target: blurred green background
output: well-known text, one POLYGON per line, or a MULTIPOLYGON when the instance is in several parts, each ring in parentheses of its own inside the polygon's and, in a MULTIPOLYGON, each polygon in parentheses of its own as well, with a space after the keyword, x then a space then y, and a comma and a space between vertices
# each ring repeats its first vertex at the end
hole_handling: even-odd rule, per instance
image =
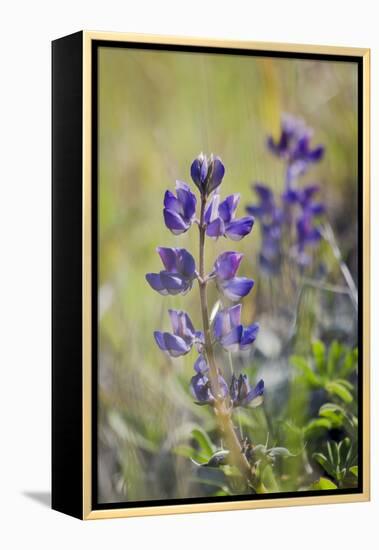
MULTIPOLYGON (((174 188, 176 178, 190 183, 189 168, 192 161, 201 151, 220 155, 226 167, 222 196, 235 192, 241 193, 239 216, 244 215, 244 206, 255 199, 250 186, 253 181, 265 182, 279 191, 283 184, 284 165, 268 153, 265 144, 268 133, 278 136, 282 111, 301 117, 316 131, 312 143, 326 145, 325 159, 313 167, 306 181, 320 183, 330 222, 347 263, 355 277, 357 252, 357 70, 352 63, 155 51, 102 47, 99 51, 99 416, 98 436, 99 446, 98 479, 100 502, 109 502, 206 496, 210 488, 194 481, 193 463, 175 450, 191 441, 191 431, 198 425, 211 434, 214 427, 212 413, 208 408, 195 406, 188 387, 196 352, 172 361, 157 348, 153 338, 153 330, 169 329, 168 308, 184 308, 200 329, 197 285, 188 296, 163 297, 152 291, 145 280, 145 273, 160 271, 161 264, 155 249, 159 245, 185 247, 197 257, 197 233, 195 229, 179 237, 173 236, 165 227, 162 214, 162 203, 165 190, 174 188)), ((249 422, 256 425, 258 439, 266 440, 270 418, 281 418, 292 409, 292 420, 303 406, 301 396, 283 390, 283 385, 291 376, 288 354, 296 348, 296 340, 286 341, 288 319, 282 315, 283 303, 290 312, 296 307, 293 295, 275 292, 275 283, 261 276, 256 258, 261 241, 257 223, 250 236, 237 244, 224 240, 207 242, 207 265, 209 269, 219 251, 231 249, 242 251, 245 255, 240 272, 257 280, 252 294, 244 300, 243 321, 259 320, 262 327, 256 346, 256 358, 243 356, 236 359, 236 370, 244 366, 251 374, 265 377, 267 395, 265 409, 251 411, 249 422)), ((343 326, 343 340, 350 345, 356 344, 356 322, 348 299, 329 297, 321 299, 313 293, 308 299, 307 316, 319 316, 320 322, 310 324, 309 333, 302 343, 306 352, 311 338, 320 336, 322 324, 334 325, 336 314, 343 326)), ((340 284, 339 269, 330 261, 329 280, 340 284)), ((210 301, 217 299, 211 292, 210 301)))

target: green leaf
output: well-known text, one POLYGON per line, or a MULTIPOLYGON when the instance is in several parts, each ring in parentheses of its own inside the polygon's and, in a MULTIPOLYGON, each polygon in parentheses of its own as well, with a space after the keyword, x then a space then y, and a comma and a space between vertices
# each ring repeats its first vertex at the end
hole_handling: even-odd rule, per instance
POLYGON ((325 418, 321 418, 317 419, 314 419, 309 422, 305 428, 305 433, 306 437, 310 437, 309 436, 312 432, 316 432, 324 430, 328 430, 332 428, 332 423, 329 419, 325 418))
POLYGON ((315 340, 312 344, 312 351, 317 371, 321 374, 325 373, 325 346, 322 341, 318 340, 315 340))
POLYGON ((322 467, 331 477, 335 477, 335 469, 332 462, 324 455, 321 453, 314 453, 313 456, 314 460, 316 460, 322 467))
POLYGON ((305 379, 311 386, 320 387, 322 384, 321 380, 314 372, 306 359, 300 356, 292 356, 290 360, 292 365, 300 371, 301 371, 305 379))
POLYGON ((280 488, 277 481, 273 470, 271 466, 268 465, 264 470, 262 473, 262 477, 261 481, 263 486, 270 492, 280 492, 280 488))
POLYGON ((341 406, 337 404, 333 403, 326 403, 320 407, 319 411, 319 415, 323 416, 325 413, 329 412, 333 412, 337 414, 341 414, 346 415, 346 413, 345 409, 341 406))
POLYGON ((195 462, 199 464, 206 464, 208 461, 208 457, 206 457, 196 451, 196 450, 189 446, 185 445, 178 445, 172 449, 173 453, 179 456, 181 456, 190 459, 195 462))
POLYGON ((200 429, 201 428, 197 428, 193 430, 192 430, 191 434, 192 436, 198 444, 203 454, 208 457, 208 459, 213 455, 214 451, 214 447, 207 433, 200 429))
POLYGON ((342 346, 340 345, 338 341, 333 341, 329 349, 328 355, 327 366, 327 373, 329 377, 330 377, 334 376, 332 375, 337 372, 339 358, 340 358, 342 350, 342 346))
POLYGON ((320 479, 312 484, 310 488, 312 490, 331 490, 339 488, 332 482, 332 481, 327 478, 321 477, 320 479))
POLYGON ((348 381, 349 380, 338 378, 340 379, 335 379, 334 382, 337 382, 342 385, 347 389, 350 391, 353 391, 354 389, 354 385, 348 381))
POLYGON ((224 473, 221 469, 217 468, 200 467, 196 469, 196 481, 197 481, 203 484, 212 486, 222 490, 225 490, 227 486, 227 479, 224 473))
POLYGON ((356 349, 354 349, 347 353, 346 354, 343 363, 339 372, 339 376, 344 377, 346 377, 356 370, 357 366, 357 356, 356 349))
POLYGON ((332 381, 326 383, 325 388, 327 392, 333 395, 336 395, 342 400, 346 403, 350 403, 353 401, 353 397, 349 390, 345 387, 345 385, 340 383, 340 381, 332 381))
POLYGON ((353 474, 356 477, 358 477, 359 470, 358 466, 352 466, 351 468, 350 466, 349 472, 353 474))
POLYGON ((286 458, 295 456, 294 454, 290 452, 287 448, 283 447, 275 447, 268 450, 267 454, 274 458, 278 457, 282 457, 286 458))

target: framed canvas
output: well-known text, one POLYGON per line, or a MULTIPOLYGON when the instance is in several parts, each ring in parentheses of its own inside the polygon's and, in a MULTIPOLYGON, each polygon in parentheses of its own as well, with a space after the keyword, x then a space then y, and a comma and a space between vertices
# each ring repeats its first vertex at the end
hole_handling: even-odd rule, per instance
POLYGON ((369 497, 369 49, 211 40, 92 32, 81 32, 53 41, 53 267, 52 508, 83 519, 363 501, 369 497))

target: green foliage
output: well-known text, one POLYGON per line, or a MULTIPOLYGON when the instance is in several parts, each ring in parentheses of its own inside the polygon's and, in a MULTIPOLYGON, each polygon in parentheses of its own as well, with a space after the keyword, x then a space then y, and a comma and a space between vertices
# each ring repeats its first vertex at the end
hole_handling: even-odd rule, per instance
POLYGON ((326 473, 333 479, 339 488, 349 487, 353 481, 355 484, 355 479, 358 475, 357 456, 357 452, 355 446, 348 437, 339 442, 333 441, 327 441, 325 453, 317 452, 313 454, 314 460, 318 462, 326 473))
POLYGON ((311 484, 310 489, 313 490, 334 490, 338 488, 331 480, 327 478, 321 477, 320 479, 311 484))
POLYGON ((291 356, 291 363, 297 370, 305 382, 312 388, 317 389, 317 388, 324 389, 330 396, 339 398, 343 403, 348 404, 352 403, 354 399, 353 393, 354 389, 354 385, 348 380, 356 371, 357 367, 358 353, 356 348, 350 349, 334 340, 327 351, 324 344, 320 341, 314 341, 312 345, 312 355, 310 359, 295 355, 291 356))

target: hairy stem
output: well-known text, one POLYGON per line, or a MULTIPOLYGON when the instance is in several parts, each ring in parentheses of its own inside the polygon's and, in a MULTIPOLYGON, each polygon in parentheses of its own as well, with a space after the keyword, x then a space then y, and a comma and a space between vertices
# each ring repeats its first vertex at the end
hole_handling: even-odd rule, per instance
POLYGON ((251 466, 243 453, 240 443, 234 429, 230 411, 222 398, 218 376, 218 369, 214 353, 210 329, 209 314, 207 298, 207 282, 205 270, 205 235, 206 227, 204 219, 206 199, 202 196, 199 229, 199 283, 202 321, 203 325, 205 345, 205 353, 209 368, 211 389, 212 393, 215 398, 214 410, 218 420, 220 429, 224 436, 229 451, 231 455, 232 463, 236 465, 246 479, 251 488, 254 482, 251 466))

